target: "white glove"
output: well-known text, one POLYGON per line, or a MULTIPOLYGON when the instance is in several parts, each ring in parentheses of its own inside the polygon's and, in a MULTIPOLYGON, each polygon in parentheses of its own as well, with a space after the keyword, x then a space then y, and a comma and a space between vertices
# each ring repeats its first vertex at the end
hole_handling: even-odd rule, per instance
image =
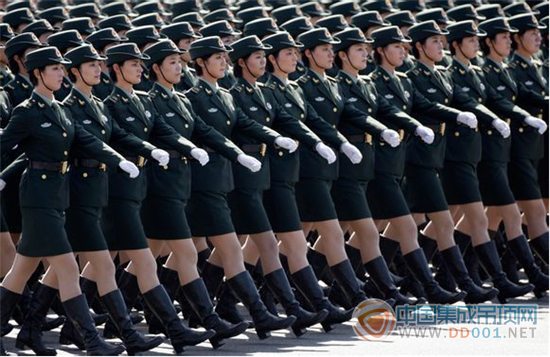
POLYGON ((2 179, 0 179, 0 191, 1 191, 5 188, 6 184, 6 182, 2 179))
POLYGON ((327 160, 328 164, 333 164, 336 160, 336 156, 332 149, 328 146, 321 142, 315 146, 315 149, 320 156, 327 160))
POLYGON ((342 144, 340 148, 341 152, 343 152, 353 164, 358 164, 362 161, 363 157, 360 151, 353 145, 348 142, 342 144))
POLYGON ((253 157, 245 154, 239 154, 237 158, 237 161, 243 166, 247 168, 251 171, 254 172, 258 172, 261 168, 262 165, 260 161, 253 157))
POLYGON ((541 134, 541 135, 545 133, 548 127, 546 123, 542 120, 538 118, 530 116, 529 116, 524 119, 524 123, 534 128, 538 129, 539 134, 541 134))
POLYGON ((165 151, 161 149, 155 149, 151 151, 151 156, 158 162, 160 166, 164 166, 168 165, 170 159, 169 154, 165 151))
POLYGON ((140 172, 137 166, 133 163, 127 160, 124 160, 119 163, 119 168, 123 171, 129 174, 130 178, 135 178, 139 176, 140 172))
POLYGON ((275 144, 280 147, 286 149, 291 153, 292 153, 296 150, 298 146, 294 140, 290 138, 286 137, 279 137, 275 139, 275 144))
POLYGON ((494 119, 492 123, 493 127, 505 138, 507 138, 509 137, 511 133, 509 125, 504 121, 500 119, 494 119))
POLYGON ((196 159, 200 164, 201 166, 205 166, 209 161, 209 157, 208 153, 204 150, 200 148, 193 148, 190 153, 192 157, 196 159))
POLYGON ((433 130, 427 127, 423 126, 419 126, 416 130, 416 134, 421 137, 422 140, 427 144, 431 144, 434 142, 435 136, 433 130))
POLYGON ((387 142, 390 146, 394 148, 400 145, 401 140, 399 134, 395 131, 390 129, 386 129, 382 131, 381 136, 383 140, 387 142))
POLYGON ((457 122, 466 125, 472 129, 474 129, 477 127, 478 123, 476 116, 473 113, 469 112, 461 112, 457 117, 457 122))

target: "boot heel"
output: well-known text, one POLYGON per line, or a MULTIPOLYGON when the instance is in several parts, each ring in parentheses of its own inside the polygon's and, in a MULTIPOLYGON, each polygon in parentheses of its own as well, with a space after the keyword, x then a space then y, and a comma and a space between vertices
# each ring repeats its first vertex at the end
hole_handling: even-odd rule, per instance
POLYGON ((302 327, 293 327, 291 328, 296 337, 299 337, 303 335, 307 332, 307 329, 302 327))
POLYGON ((209 341, 213 348, 213 349, 217 349, 224 345, 225 345, 225 341, 223 339, 219 339, 215 337, 213 339, 212 337, 209 341))
POLYGON ((24 342, 17 340, 15 346, 17 349, 21 350, 25 350, 26 348, 26 346, 24 342))
POLYGON ((256 331, 257 335, 260 340, 264 340, 271 337, 272 336, 270 331, 256 331))
POLYGON ((324 331, 327 333, 333 330, 334 328, 333 324, 326 322, 322 322, 321 325, 322 326, 324 331))

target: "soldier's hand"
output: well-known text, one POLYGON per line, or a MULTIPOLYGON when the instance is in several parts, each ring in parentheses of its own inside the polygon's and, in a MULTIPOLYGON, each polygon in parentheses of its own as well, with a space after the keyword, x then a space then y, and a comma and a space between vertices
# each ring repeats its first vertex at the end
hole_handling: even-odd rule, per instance
POLYGON ((290 138, 286 137, 279 137, 275 139, 275 144, 278 146, 288 150, 291 154, 292 153, 296 150, 298 146, 294 140, 290 138))
POLYGON ((261 168, 261 162, 259 161, 255 158, 251 156, 244 154, 239 154, 237 158, 237 161, 243 166, 249 169, 250 171, 254 172, 258 172, 261 168))
POLYGON ((548 127, 548 125, 542 120, 538 118, 530 116, 529 116, 525 118, 524 123, 538 130, 539 134, 541 134, 541 135, 545 133, 548 127))
POLYGON ((5 188, 6 184, 6 182, 2 179, 0 179, 0 191, 1 191, 5 188))
POLYGON ((363 157, 360 151, 353 145, 348 142, 342 144, 340 149, 353 164, 358 164, 362 161, 363 157))
POLYGON ((207 152, 203 149, 199 148, 193 148, 190 153, 192 157, 199 161, 199 162, 201 166, 205 166, 209 161, 209 156, 207 152))
POLYGON ((395 148, 395 147, 399 146, 401 141, 400 138, 399 134, 395 131, 390 129, 385 129, 387 130, 382 131, 381 136, 383 140, 387 142, 390 146, 395 148))
POLYGON ((320 156, 327 160, 328 164, 333 164, 336 160, 336 156, 332 149, 328 146, 321 142, 319 142, 315 147, 315 149, 320 156))
POLYGON ((478 123, 477 117, 473 113, 469 112, 461 112, 457 117, 457 122, 466 125, 472 129, 474 129, 477 127, 478 123))
POLYGON ((168 165, 170 159, 169 154, 165 151, 161 149, 155 149, 151 151, 151 156, 158 162, 160 166, 164 166, 168 165))
POLYGON ((493 127, 505 138, 507 138, 509 137, 511 133, 509 125, 504 121, 500 119, 494 119, 492 123, 493 127))
POLYGON ((127 160, 124 160, 119 163, 119 168, 123 171, 129 174, 130 178, 135 178, 139 176, 140 172, 137 166, 133 163, 127 160))
POLYGON ((419 126, 416 130, 416 134, 421 137, 422 140, 427 144, 431 144, 434 142, 435 136, 433 130, 427 127, 423 126, 419 126))

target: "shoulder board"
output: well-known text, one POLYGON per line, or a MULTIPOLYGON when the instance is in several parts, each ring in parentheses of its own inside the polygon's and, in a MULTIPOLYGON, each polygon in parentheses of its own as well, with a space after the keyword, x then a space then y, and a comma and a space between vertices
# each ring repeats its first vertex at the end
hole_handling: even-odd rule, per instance
POLYGON ((159 95, 159 91, 157 90, 151 90, 148 94, 151 98, 155 98, 159 95))
POLYGON ((371 80, 375 81, 379 78, 379 74, 375 71, 373 72, 371 72, 368 76, 371 80))
POLYGON ((413 69, 412 69, 408 71, 407 70, 407 74, 412 74, 414 76, 419 76, 421 73, 420 69, 416 68, 415 68, 413 69))
POLYGON ((398 76, 408 78, 406 74, 406 73, 401 72, 397 71, 395 71, 395 74, 398 76))
POLYGON ((203 87, 199 85, 195 86, 188 91, 192 92, 196 94, 200 93, 203 87))
POLYGON ((238 93, 242 92, 243 88, 243 86, 241 85, 234 85, 230 90, 230 91, 234 91, 233 90, 238 92, 238 93))
POLYGON ((15 90, 15 88, 11 82, 9 83, 4 87, 11 89, 11 90, 15 90))
POLYGON ((484 72, 487 73, 489 73, 491 71, 492 67, 490 65, 486 65, 482 67, 484 72))
POLYGON ((275 90, 276 88, 276 84, 272 82, 270 84, 269 82, 266 86, 271 89, 275 90))
POLYGON ((66 97, 64 101, 62 103, 68 106, 71 106, 75 104, 76 98, 73 96, 69 96, 67 97, 66 97))
POLYGON ((311 77, 308 75, 304 75, 300 77, 297 81, 301 83, 306 84, 309 80, 311 77))
POLYGON ((148 92, 136 90, 134 91, 136 95, 144 96, 148 96, 149 94, 148 92))
POLYGON ((515 61, 510 61, 508 64, 509 67, 512 68, 516 68, 517 64, 517 62, 515 61))
POLYGON ((110 95, 107 99, 113 103, 117 103, 119 100, 120 96, 115 94, 110 95))
POLYGON ((479 66, 475 65, 471 65, 471 67, 473 70, 480 71, 482 70, 479 66))
POLYGON ((29 98, 28 98, 15 107, 15 109, 20 108, 30 108, 32 105, 31 99, 29 98))

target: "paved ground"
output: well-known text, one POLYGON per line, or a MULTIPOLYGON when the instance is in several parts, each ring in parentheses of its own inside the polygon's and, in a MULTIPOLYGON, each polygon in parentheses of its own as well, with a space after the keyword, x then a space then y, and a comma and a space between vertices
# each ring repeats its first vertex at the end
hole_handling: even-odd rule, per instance
MULTIPOLYGON (((537 300, 531 295, 512 301, 508 303, 525 304, 538 304, 537 324, 535 329, 523 328, 524 338, 503 337, 501 332, 501 338, 474 338, 470 335, 466 338, 451 338, 449 334, 454 334, 462 327, 478 327, 482 332, 483 325, 438 325, 431 333, 441 333, 440 338, 414 336, 415 331, 411 331, 411 337, 402 337, 397 330, 381 342, 368 342, 356 336, 352 328, 356 320, 351 321, 338 327, 330 333, 324 333, 320 326, 311 328, 307 334, 298 339, 289 331, 285 330, 273 333, 271 338, 260 342, 253 330, 249 330, 244 334, 228 341, 226 345, 215 351, 206 343, 186 349, 185 355, 217 355, 221 356, 252 355, 262 356, 271 354, 308 355, 318 354, 333 355, 494 355, 548 355, 549 317, 548 297, 537 300)), ((84 354, 73 346, 60 346, 57 342, 57 330, 43 334, 48 346, 58 348, 58 355, 82 355, 84 354)), ((4 340, 4 345, 8 351, 24 355, 32 355, 32 350, 20 351, 15 349, 14 343, 18 330, 16 327, 4 340)), ((172 354, 173 350, 167 342, 152 351, 148 355, 158 356, 172 354)), ((139 327, 144 333, 147 327, 140 323, 139 327)), ((489 326, 492 331, 495 326, 489 326)))

